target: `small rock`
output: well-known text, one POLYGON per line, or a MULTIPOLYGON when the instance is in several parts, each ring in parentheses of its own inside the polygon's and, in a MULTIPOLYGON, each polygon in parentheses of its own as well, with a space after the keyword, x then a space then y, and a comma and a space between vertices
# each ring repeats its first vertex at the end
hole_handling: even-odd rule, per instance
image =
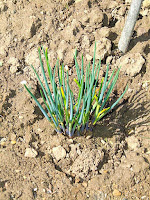
POLYGON ((10 67, 10 72, 12 73, 16 73, 18 69, 19 63, 18 64, 18 59, 14 57, 10 57, 8 61, 8 62, 11 66, 10 67))
POLYGON ((10 57, 8 61, 9 64, 12 65, 18 65, 18 59, 14 57, 10 57))
POLYGON ((144 0, 143 3, 143 8, 150 8, 150 0, 144 0))
POLYGON ((101 138, 101 143, 104 144, 106 144, 106 142, 102 139, 101 138))
POLYGON ((6 144, 7 139, 5 138, 1 138, 0 143, 1 146, 5 146, 6 144))
POLYGON ((38 148, 38 141, 34 141, 36 142, 32 142, 32 146, 36 149, 38 148))
POLYGON ((146 154, 149 155, 150 153, 150 151, 147 151, 146 154))
POLYGON ((10 72, 13 74, 17 72, 18 68, 17 66, 11 66, 10 68, 10 72))
POLYGON ((116 189, 113 191, 113 196, 118 197, 116 196, 121 196, 121 192, 116 189))
POLYGON ((126 139, 128 146, 129 149, 136 151, 140 146, 140 144, 137 138, 133 135, 131 136, 126 139))
POLYGON ((141 199, 146 199, 146 196, 142 196, 141 199))
POLYGON ((89 184, 85 181, 84 180, 82 184, 84 188, 85 186, 85 189, 88 185, 89 184))
POLYGON ((36 157, 38 155, 37 151, 32 148, 27 148, 25 152, 25 157, 31 157, 29 158, 36 157))
POLYGON ((149 11, 148 7, 147 9, 141 10, 140 14, 143 16, 148 16, 149 12, 149 11))
POLYGON ((11 143, 13 145, 17 144, 16 143, 16 140, 12 140, 11 143))
POLYGON ((16 169, 15 172, 17 173, 21 172, 21 170, 16 169))
POLYGON ((0 68, 3 64, 3 61, 0 60, 0 68))
POLYGON ((86 134, 86 139, 91 139, 93 136, 92 131, 88 130, 87 130, 85 134, 86 134))
POLYGON ((144 88, 148 89, 148 82, 145 81, 142 86, 144 88))
POLYGON ((73 144, 73 139, 68 139, 68 141, 66 141, 70 144, 73 144))
POLYGON ((0 143, 1 146, 6 146, 6 142, 3 141, 1 142, 0 143))
MULTIPOLYGON (((130 129, 132 130, 129 130, 128 135, 130 135, 135 134, 135 133, 134 129, 130 129)), ((132 89, 131 93, 133 91, 132 89)), ((129 91, 128 90, 128 92, 129 92, 129 91)))
POLYGON ((108 56, 106 60, 106 64, 110 64, 113 58, 112 56, 108 56))
POLYGON ((75 3, 78 3, 82 1, 83 0, 75 0, 75 3))
POLYGON ((88 54, 86 54, 86 57, 87 61, 91 61, 92 60, 92 56, 91 56, 88 54))
POLYGON ((58 147, 54 147, 52 150, 53 154, 57 161, 58 161, 66 157, 66 150, 61 146, 56 146, 58 147))
POLYGON ((20 114, 19 119, 23 119, 23 115, 22 117, 20 114))
POLYGON ((140 53, 136 53, 134 54, 126 55, 121 57, 121 58, 117 60, 116 64, 117 66, 121 66, 121 71, 127 74, 127 75, 134 76, 139 73, 142 67, 145 62, 145 60, 141 55, 140 53))
POLYGON ((30 65, 39 66, 40 64, 38 57, 38 53, 37 49, 33 48, 30 52, 29 51, 25 57, 25 61, 30 67, 30 65))
POLYGON ((105 174, 108 174, 108 170, 103 170, 104 175, 105 174))
POLYGON ((86 139, 91 139, 92 137, 92 135, 88 135, 87 137, 86 135, 86 139))

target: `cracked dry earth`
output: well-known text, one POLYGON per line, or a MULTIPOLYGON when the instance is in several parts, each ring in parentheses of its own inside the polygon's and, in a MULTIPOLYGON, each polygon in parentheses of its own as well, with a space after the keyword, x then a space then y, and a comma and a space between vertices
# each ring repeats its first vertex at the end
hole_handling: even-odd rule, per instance
MULTIPOLYGON (((82 0, 78 1, 38 0, 0 0, 0 200, 69 200, 109 200, 113 199, 124 200, 150 199, 150 84, 150 6, 149 1, 145 0, 142 5, 128 50, 125 55, 120 53, 117 48, 118 43, 130 5, 131 0, 82 0), (40 72, 37 50, 39 46, 48 47, 51 66, 54 66, 57 58, 70 67, 70 81, 76 76, 73 57, 74 48, 77 48, 79 64, 82 52, 83 53, 85 65, 92 60, 95 39, 97 43, 96 59, 102 58, 101 77, 104 76, 106 64, 110 62, 110 72, 116 67, 122 65, 118 83, 112 96, 112 100, 119 96, 128 82, 128 90, 119 106, 96 125, 92 133, 88 133, 71 139, 61 134, 56 134, 53 129, 20 83, 22 80, 26 80, 28 85, 40 101, 36 78, 30 67, 31 63, 40 72)), ((77 92, 73 82, 71 87, 77 92)))

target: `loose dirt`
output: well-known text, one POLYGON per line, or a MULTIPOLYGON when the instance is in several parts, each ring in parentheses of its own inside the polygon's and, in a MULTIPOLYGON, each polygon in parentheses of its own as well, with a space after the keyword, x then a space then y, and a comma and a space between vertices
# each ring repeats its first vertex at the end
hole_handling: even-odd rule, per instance
MULTIPOLYGON (((0 0, 0 200, 47 200, 52 199, 59 200, 103 200, 116 199, 121 200, 150 199, 150 101, 150 17, 149 2, 144 0, 129 47, 128 51, 124 56, 117 48, 118 43, 130 5, 131 0, 118 0, 114 1, 104 0, 82 0, 78 1, 38 0, 0 0), (57 59, 69 66, 71 83, 76 74, 74 64, 73 53, 77 47, 79 64, 81 61, 81 56, 83 52, 85 65, 92 61, 95 39, 97 43, 97 60, 100 56, 102 60, 101 77, 105 74, 106 64, 110 62, 110 71, 122 64, 122 68, 117 85, 112 96, 112 100, 120 95, 127 83, 129 87, 120 105, 95 126, 92 133, 87 133, 71 139, 64 135, 56 133, 42 114, 20 82, 25 79, 28 85, 39 100, 41 101, 36 78, 30 67, 31 63, 40 72, 38 53, 38 46, 48 47, 51 66, 54 67, 57 59)), ((77 91, 72 82, 72 87, 76 93, 77 91)))

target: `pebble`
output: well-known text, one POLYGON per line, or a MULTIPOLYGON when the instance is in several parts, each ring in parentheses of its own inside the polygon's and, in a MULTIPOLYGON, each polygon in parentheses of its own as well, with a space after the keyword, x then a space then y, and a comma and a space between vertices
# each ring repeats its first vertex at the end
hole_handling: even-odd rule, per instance
POLYGON ((20 114, 19 119, 23 119, 23 115, 22 117, 20 114))
POLYGON ((10 72, 12 73, 16 73, 18 69, 19 63, 18 64, 18 59, 14 57, 10 57, 8 61, 8 62, 10 65, 10 72))
POLYGON ((10 65, 14 65, 14 66, 18 64, 18 59, 14 57, 10 57, 8 61, 8 62, 10 65))
POLYGON ((128 146, 129 149, 136 151, 140 146, 140 144, 137 138, 133 135, 131 136, 130 136, 126 139, 128 146))
POLYGON ((102 139, 101 142, 103 144, 107 143, 102 139))
POLYGON ((20 170, 15 170, 16 173, 20 173, 20 170))
POLYGON ((5 146, 7 144, 5 143, 7 142, 4 141, 0 142, 1 147, 2 146, 5 146))
POLYGON ((31 157, 29 158, 36 157, 38 155, 37 151, 32 148, 26 148, 25 155, 25 157, 31 157))
POLYGON ((56 146, 58 147, 54 147, 52 150, 53 154, 57 161, 58 161, 66 157, 66 150, 61 146, 56 146))
POLYGON ((6 138, 2 138, 0 141, 0 145, 3 146, 7 145, 6 144, 7 139, 6 138))
POLYGON ((85 189, 88 185, 89 184, 85 181, 84 180, 82 184, 84 188, 85 186, 85 189))
POLYGON ((104 170, 103 172, 104 174, 108 174, 108 170, 104 170))
POLYGON ((92 56, 88 54, 86 54, 86 57, 87 61, 91 61, 92 60, 92 56))
POLYGON ((128 135, 130 135, 135 134, 135 133, 134 129, 130 129, 132 130, 129 130, 128 135))
POLYGON ((121 192, 116 189, 113 191, 113 196, 118 197, 116 196, 121 196, 121 192))
POLYGON ((75 0, 75 3, 78 3, 82 1, 83 0, 75 0))
POLYGON ((10 72, 13 74, 17 72, 18 69, 17 66, 11 66, 10 68, 10 72))
POLYGON ((146 199, 146 196, 142 196, 141 199, 146 199))
POLYGON ((92 135, 88 135, 87 137, 86 135, 86 139, 91 139, 92 137, 92 135))
POLYGON ((148 151, 145 153, 149 155, 150 153, 150 151, 148 151))
POLYGON ((11 143, 13 145, 17 144, 16 143, 16 140, 12 140, 11 143))
POLYGON ((71 144, 73 144, 73 139, 68 139, 68 143, 71 144))
POLYGON ((127 55, 129 54, 127 54, 123 56, 117 60, 116 65, 121 66, 123 67, 120 70, 126 74, 132 76, 134 76, 138 74, 142 68, 142 67, 145 62, 145 60, 140 53, 137 53, 133 54, 127 55))
POLYGON ((3 64, 3 63, 0 59, 0 68, 3 64))
POLYGON ((149 9, 147 8, 148 9, 141 10, 141 15, 143 16, 147 16, 149 13, 149 9))
POLYGON ((106 60, 106 63, 109 64, 110 64, 113 58, 112 56, 108 56, 106 60))
POLYGON ((143 8, 150 8, 150 0, 144 0, 143 3, 143 8))

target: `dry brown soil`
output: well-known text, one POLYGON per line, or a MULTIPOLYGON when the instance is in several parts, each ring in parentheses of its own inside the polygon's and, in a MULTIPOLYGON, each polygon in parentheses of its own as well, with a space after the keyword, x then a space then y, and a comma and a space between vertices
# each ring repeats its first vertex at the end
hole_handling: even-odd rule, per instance
POLYGON ((38 0, 0 0, 0 200, 48 200, 53 199, 57 200, 61 199, 68 200, 103 200, 116 199, 120 200, 143 199, 147 200, 150 199, 150 89, 150 11, 148 3, 143 3, 135 28, 128 51, 125 55, 118 51, 117 46, 124 24, 126 16, 130 6, 130 0, 82 0, 78 1, 38 0), (113 99, 121 93, 127 83, 129 88, 119 106, 102 120, 98 122, 90 136, 87 134, 71 139, 64 135, 56 133, 42 114, 20 82, 25 79, 28 85, 39 99, 38 85, 30 66, 32 64, 40 72, 37 50, 39 46, 48 47, 51 66, 53 66, 58 58, 70 67, 70 81, 75 77, 75 70, 73 56, 74 49, 77 47, 79 64, 82 52, 83 53, 85 65, 92 59, 95 39, 97 42, 97 56, 101 56, 102 62, 101 76, 104 75, 106 64, 110 63, 111 70, 120 65, 122 66, 118 82, 112 97, 113 99), (54 150, 59 150, 56 156, 54 150))

